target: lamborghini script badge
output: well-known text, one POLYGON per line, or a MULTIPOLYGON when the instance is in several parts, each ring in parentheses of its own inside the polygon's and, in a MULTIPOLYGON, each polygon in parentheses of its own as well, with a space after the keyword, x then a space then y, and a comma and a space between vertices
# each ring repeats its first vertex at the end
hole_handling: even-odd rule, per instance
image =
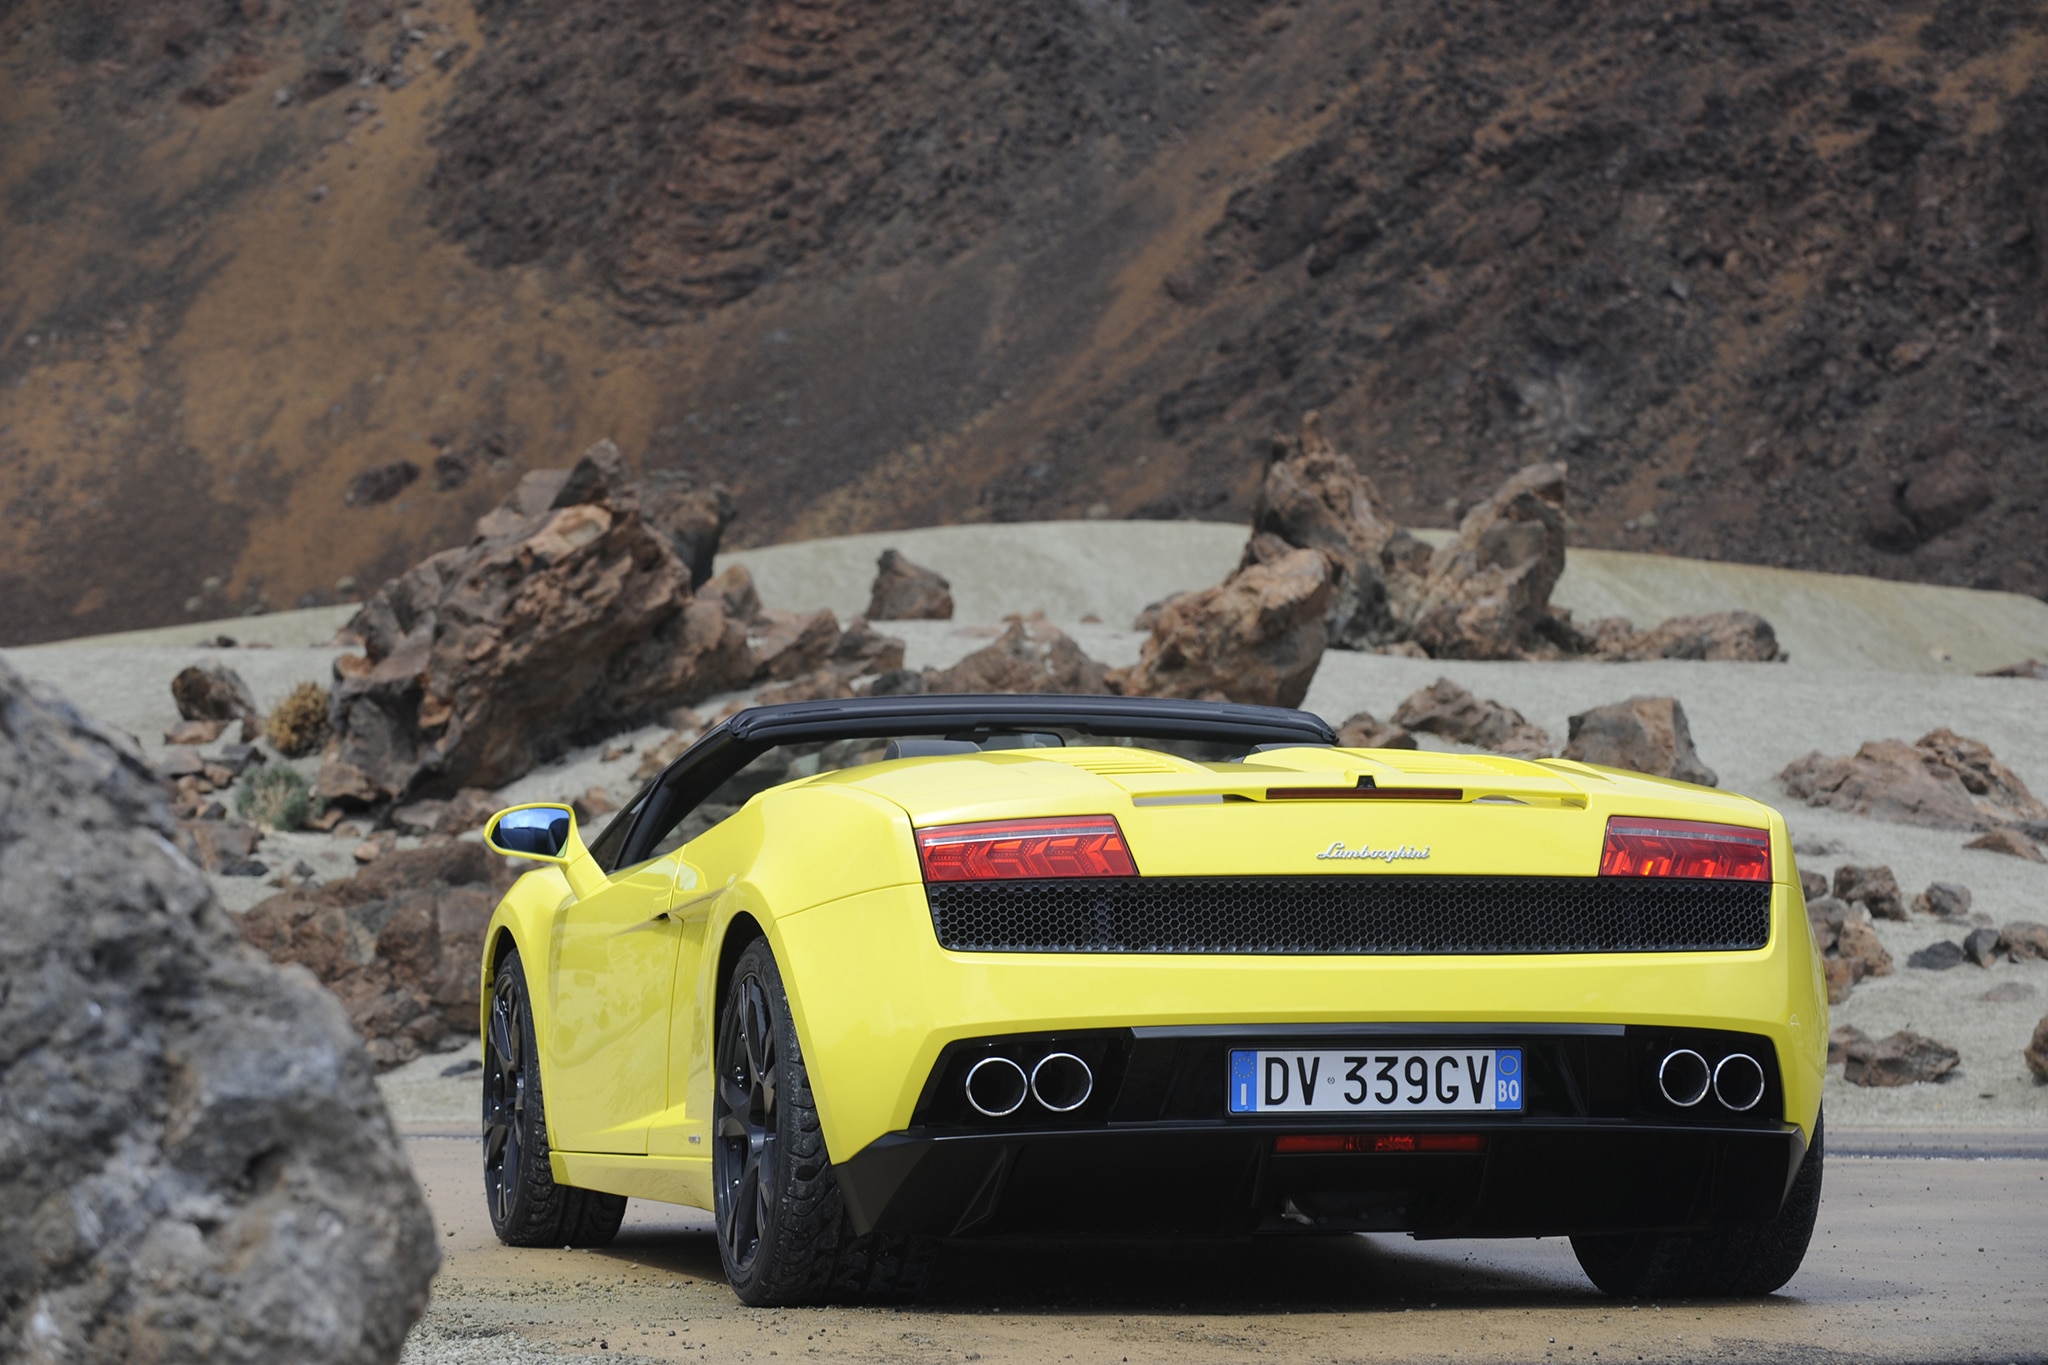
POLYGON ((1369 845, 1363 845, 1355 849, 1347 847, 1342 841, 1334 841, 1329 847, 1315 855, 1318 860, 1358 859, 1363 860, 1376 860, 1388 863, 1404 860, 1427 860, 1430 856, 1430 847, 1426 846, 1419 849, 1405 844, 1392 848, 1374 848, 1369 845))

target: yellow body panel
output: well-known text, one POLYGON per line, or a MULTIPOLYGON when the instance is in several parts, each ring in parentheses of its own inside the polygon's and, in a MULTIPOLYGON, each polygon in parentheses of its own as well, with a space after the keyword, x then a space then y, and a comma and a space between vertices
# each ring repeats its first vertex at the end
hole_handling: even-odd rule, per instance
POLYGON ((831 1157, 838 1162, 907 1123, 932 1065, 948 1041, 991 1033, 1169 1025, 1436 1022, 1686 1025, 1766 1034, 1777 1048, 1788 1117, 1810 1139, 1819 1108, 1828 1029, 1824 986, 1783 821, 1770 807, 1727 793, 1564 761, 1528 762, 1489 756, 1302 748, 1259 754, 1243 764, 1199 764, 1144 750, 1066 748, 910 759, 827 773, 766 791, 672 858, 605 878, 578 843, 566 866, 529 873, 498 907, 485 958, 486 990, 501 939, 517 943, 528 974, 558 1179, 616 1192, 706 1206, 710 1067, 721 946, 738 921, 767 935, 782 972, 831 1157), (1709 820, 1769 830, 1774 878, 1770 943, 1759 951, 1517 956, 1253 956, 954 953, 937 944, 911 834, 914 827, 1009 817, 1114 814, 1143 875, 1595 875, 1609 815, 1709 820), (1354 787, 1363 775, 1383 786, 1458 787, 1458 801, 1266 800, 1271 787, 1354 787), (636 1003, 660 1017, 625 1029, 611 1056, 650 1076, 579 1078, 600 1015, 617 1027, 636 1003), (1426 860, 1317 859, 1333 846, 1427 850, 1426 860), (613 912, 606 929, 576 929, 579 903, 612 897, 640 908, 613 912), (596 1091, 601 1114, 566 1119, 557 1097, 596 1091), (601 983, 605 961, 632 981, 601 983))

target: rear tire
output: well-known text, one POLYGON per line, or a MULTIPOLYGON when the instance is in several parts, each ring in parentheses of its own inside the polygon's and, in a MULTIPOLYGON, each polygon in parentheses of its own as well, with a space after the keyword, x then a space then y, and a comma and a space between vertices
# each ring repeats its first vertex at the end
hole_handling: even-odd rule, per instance
POLYGON ((1635 1298, 1760 1297, 1775 1292, 1791 1279, 1803 1261, 1818 1216, 1824 1163, 1824 1120, 1817 1116, 1812 1143, 1777 1216, 1764 1221, 1694 1232, 1648 1233, 1572 1237, 1574 1253, 1593 1284, 1610 1296, 1635 1298))
POLYGON ((613 1241, 628 1205, 626 1197, 559 1184, 552 1177, 530 1000, 517 950, 502 959, 495 975, 484 1045, 483 1129, 485 1193, 494 1231, 502 1243, 515 1246, 600 1247, 613 1241))
POLYGON ((777 965, 765 939, 756 939, 742 951, 728 978, 716 1039, 712 1158, 718 1242, 726 1275, 737 1296, 748 1305, 907 1302, 922 1289, 930 1274, 936 1240, 898 1235, 854 1235, 822 1136, 817 1111, 777 965))

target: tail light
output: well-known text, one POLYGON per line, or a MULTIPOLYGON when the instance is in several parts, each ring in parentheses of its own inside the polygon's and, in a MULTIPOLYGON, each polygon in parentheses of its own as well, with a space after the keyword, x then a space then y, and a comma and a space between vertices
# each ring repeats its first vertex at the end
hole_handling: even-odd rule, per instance
POLYGON ((1431 1152, 1477 1153, 1485 1149, 1484 1136, 1476 1134, 1441 1133, 1416 1133, 1412 1134, 1369 1134, 1287 1135, 1275 1139, 1275 1154, 1309 1154, 1431 1152))
POLYGON ((1111 815, 1078 817, 1006 820, 918 829, 916 839, 927 882, 1137 876, 1137 870, 1119 825, 1111 815))
POLYGON ((1712 823, 1616 816, 1609 819, 1600 864, 1601 876, 1769 881, 1771 877, 1769 834, 1764 830, 1712 823))

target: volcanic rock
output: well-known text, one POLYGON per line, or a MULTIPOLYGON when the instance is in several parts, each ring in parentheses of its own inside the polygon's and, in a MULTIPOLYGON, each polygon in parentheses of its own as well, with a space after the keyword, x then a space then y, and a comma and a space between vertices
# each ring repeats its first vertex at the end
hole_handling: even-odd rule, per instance
POLYGON ((1942 728, 1931 732, 1910 746, 1899 740, 1866 741, 1851 757, 1827 757, 1814 750, 1787 766, 1779 776, 1790 794, 1811 804, 1900 823, 1940 828, 1988 830, 2016 821, 2048 819, 2048 811, 1984 745, 1942 728))
POLYGON ((1968 887, 1952 882, 1938 881, 1932 883, 1914 898, 1911 907, 1915 912, 1934 915, 1947 919, 1959 919, 1968 915, 1972 901, 1972 895, 1968 887))
POLYGON ((1810 903, 1829 895, 1829 883, 1824 875, 1814 871, 1802 869, 1799 874, 1804 898, 1810 903))
POLYGON ((193 860, 208 871, 220 872, 229 866, 249 861, 257 851, 263 836, 257 826, 238 820, 218 819, 214 820, 183 820, 180 824, 184 847, 193 860))
POLYGON ((1027 616, 1009 615, 1004 633, 988 646, 969 655, 947 669, 926 674, 926 690, 936 693, 1103 693, 1105 666, 1090 657, 1068 636, 1045 620, 1041 612, 1027 616))
POLYGON ((1345 719, 1337 728, 1337 745, 1342 748, 1415 750, 1418 746, 1413 736, 1400 726, 1381 722, 1367 712, 1360 711, 1345 719))
POLYGON ((595 450, 562 487, 594 487, 602 501, 556 506, 501 536, 435 555, 380 589, 347 627, 364 642, 365 655, 337 658, 333 710, 337 741, 319 776, 318 793, 332 801, 359 805, 503 784, 574 743, 629 726, 638 718, 744 685, 755 667, 744 629, 717 598, 691 598, 689 570, 667 537, 646 525, 631 487, 620 487, 609 455, 595 450))
POLYGON ((1149 633, 1155 629, 1161 616, 1168 605, 1182 598, 1195 595, 1191 592, 1173 594, 1165 598, 1147 604, 1133 620, 1131 628, 1136 631, 1149 633))
POLYGON ((10 1248, 0 1301, 0 1358, 25 1361, 205 1361, 236 1365, 393 1361, 424 1305, 439 1255, 433 1223, 374 1085, 368 1060, 335 1001, 301 975, 281 972, 242 945, 200 871, 175 849, 177 830, 149 768, 128 741, 0 666, 0 881, 8 889, 0 945, 0 1243, 10 1248))
POLYGON ((459 840, 384 854, 356 875, 314 888, 294 888, 260 902, 241 918, 242 936, 276 961, 306 966, 341 1001, 379 1069, 386 1069, 475 1035, 479 1005, 479 972, 484 930, 511 876, 480 842, 459 840))
POLYGON ((1845 902, 1862 904, 1874 918, 1902 921, 1908 918, 1895 877, 1890 868, 1884 865, 1861 866, 1845 865, 1836 868, 1833 891, 1835 897, 1845 902))
MULTIPOLYGON (((1406 536, 1384 509, 1376 489, 1348 456, 1337 450, 1323 433, 1320 413, 1306 413, 1298 442, 1276 441, 1252 510, 1252 536, 1270 535, 1293 547, 1320 551, 1330 568, 1331 589, 1324 616, 1329 647, 1361 649, 1404 637, 1407 629, 1390 598, 1389 574, 1413 581, 1417 576, 1399 559, 1383 566, 1382 553, 1396 536, 1406 536)), ((1401 606, 1410 605, 1421 583, 1412 581, 1401 584, 1401 606)), ((1249 545, 1241 569, 1261 561, 1249 545)))
POLYGON ((835 614, 827 608, 810 613, 765 609, 747 623, 746 643, 751 663, 752 682, 787 681, 820 669, 837 645, 841 632, 835 614))
POLYGON ((1827 1065, 1842 1064, 1846 1058, 1846 1050, 1852 1044, 1869 1042, 1868 1035, 1854 1025, 1840 1025, 1831 1030, 1829 1038, 1827 1065))
POLYGON ((2018 831, 2010 828, 2003 828, 1990 831, 1965 844, 1965 848, 1980 849, 2023 858, 2038 863, 2048 860, 2034 843, 2018 831))
POLYGON ((1977 966, 1988 969, 2005 947, 2003 936, 1997 929, 1990 927, 1979 927, 1966 936, 1962 944, 1964 955, 1977 966))
POLYGON ((1537 650, 1550 623, 1549 596, 1565 564, 1564 490, 1565 464, 1553 463, 1527 466, 1463 518, 1457 538, 1434 553, 1410 623, 1409 636, 1436 658, 1515 659, 1537 650))
POLYGON ((700 488, 686 475, 676 471, 649 471, 638 483, 637 490, 645 523, 668 539, 678 558, 688 567, 693 589, 709 580, 724 531, 736 513, 736 502, 730 491, 718 484, 700 488))
POLYGON ((1733 610, 1703 615, 1671 618, 1648 630, 1636 632, 1626 622, 1610 619, 1597 623, 1591 650, 1600 659, 1619 662, 1671 659, 1750 662, 1769 662, 1785 660, 1770 622, 1752 612, 1733 610))
POLYGON ((226 720, 183 720, 163 731, 163 738, 166 745, 194 747, 210 744, 217 740, 230 723, 226 720))
POLYGON ((2002 940, 2011 960, 2015 962, 2030 960, 2048 960, 2048 926, 2035 922, 2019 921, 2006 924, 2001 931, 2002 940))
POLYGON ((1956 449, 1910 479, 1900 494, 1900 504, 1922 539, 1931 538, 1962 524, 1992 502, 1992 492, 1981 467, 1968 453, 1956 449))
POLYGON ((1993 677, 2014 677, 2048 681, 2048 663, 2031 658, 2014 664, 1982 673, 1978 676, 1993 677))
POLYGON ((1990 1003, 2006 1003, 2031 998, 2039 993, 2031 983, 2020 981, 2006 981, 1994 986, 1980 997, 1982 1001, 1990 1003))
POLYGON ((1844 1049, 1845 1078, 1849 1083, 1873 1087, 1893 1087, 1916 1083, 1940 1081, 1961 1063, 1957 1050, 1918 1033, 1902 1030, 1880 1040, 1861 1039, 1850 1042, 1844 1049))
POLYGON ((250 689, 235 671, 218 662, 209 662, 184 668, 172 679, 171 690, 180 715, 184 720, 240 722, 242 742, 253 742, 261 732, 262 719, 250 689))
POLYGON ((1961 965, 1969 958, 1963 945, 1947 940, 1939 940, 1911 953, 1907 960, 1907 967, 1930 970, 1945 970, 1961 965))
POLYGON ((448 799, 425 800, 396 807, 389 814, 390 825, 402 834, 417 835, 441 834, 457 835, 482 826, 504 804, 493 792, 476 788, 464 788, 448 799))
POLYGON ((1866 978, 1893 974, 1893 961, 1872 927, 1866 910, 1832 898, 1820 898, 1807 903, 1808 919, 1823 957, 1823 966, 1830 1004, 1838 1004, 1846 1000, 1853 986, 1866 978))
POLYGON ((1289 548, 1272 536, 1260 536, 1253 543, 1265 542, 1260 561, 1238 569, 1219 585, 1172 599, 1164 608, 1135 665, 1108 673, 1106 682, 1113 691, 1129 695, 1219 699, 1291 707, 1300 704, 1320 662, 1327 638, 1326 613, 1331 587, 1327 562, 1320 551, 1289 548))
POLYGON ((866 617, 873 620, 951 619, 955 610, 948 580, 933 571, 913 563, 893 548, 884 549, 877 562, 878 572, 873 583, 866 617))
POLYGON ((1520 713, 1493 700, 1479 701, 1473 694, 1443 677, 1427 688, 1416 691, 1402 702, 1393 716, 1393 723, 1409 730, 1433 733, 1451 741, 1516 757, 1536 758, 1549 756, 1552 747, 1549 733, 1527 721, 1520 713))
POLYGON ((2048 1082, 2048 1015, 2036 1025, 2029 1043, 2023 1051, 2023 1059, 2038 1081, 2048 1082))
POLYGON ((1571 716, 1563 758, 1645 773, 1708 786, 1717 786, 1718 776, 1700 760, 1693 746, 1685 713, 1676 698, 1640 696, 1571 716))

